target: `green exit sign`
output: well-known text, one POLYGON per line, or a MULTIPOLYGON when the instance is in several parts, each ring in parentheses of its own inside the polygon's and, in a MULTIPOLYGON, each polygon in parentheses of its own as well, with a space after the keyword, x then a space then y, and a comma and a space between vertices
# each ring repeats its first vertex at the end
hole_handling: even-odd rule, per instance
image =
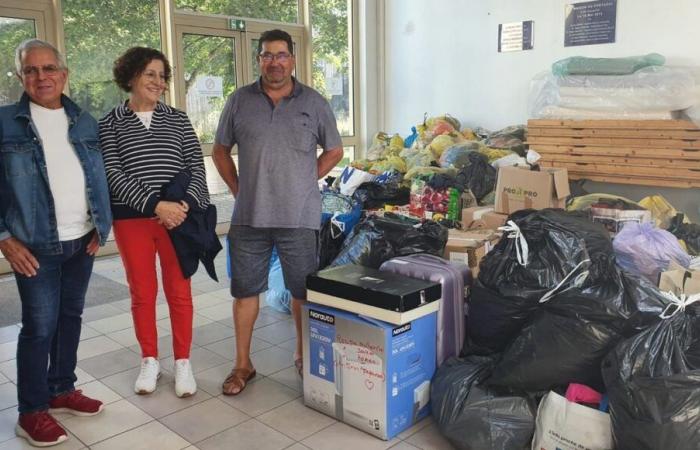
POLYGON ((230 29, 240 31, 245 31, 245 29, 246 25, 244 20, 240 19, 230 19, 229 25, 230 29))

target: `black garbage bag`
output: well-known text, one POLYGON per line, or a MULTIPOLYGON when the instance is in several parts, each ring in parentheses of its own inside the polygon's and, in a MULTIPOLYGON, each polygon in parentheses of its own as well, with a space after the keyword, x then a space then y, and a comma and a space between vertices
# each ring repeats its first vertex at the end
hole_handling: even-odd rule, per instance
POLYGON ((353 195, 353 199, 361 201, 364 209, 373 209, 382 207, 386 204, 393 205, 404 205, 410 202, 410 187, 401 187, 398 181, 385 182, 387 183, 367 182, 362 184, 358 187, 353 195))
POLYGON ((495 189, 497 177, 497 171, 494 167, 490 165, 486 156, 477 152, 473 152, 468 155, 469 164, 460 170, 455 178, 456 185, 463 187, 461 190, 470 189, 474 196, 479 201, 495 189))
POLYGON ((331 219, 322 224, 319 234, 319 270, 326 268, 338 255, 345 239, 345 235, 339 223, 331 219))
POLYGON ((620 343, 605 359, 602 366, 603 377, 608 391, 614 441, 618 450, 684 450, 696 448, 700 445, 700 316, 700 308, 695 303, 683 311, 679 310, 674 314, 635 336, 620 343))
POLYGON ((668 231, 670 232, 680 240, 684 241, 686 245, 689 254, 693 256, 700 256, 700 224, 692 223, 683 223, 683 214, 677 214, 671 221, 668 231))
POLYGON ((448 234, 447 228, 431 220, 417 221, 393 214, 387 213, 384 217, 370 216, 356 225, 351 233, 346 239, 340 252, 330 266, 333 267, 346 264, 356 264, 378 269, 382 263, 394 257, 403 256, 418 253, 427 253, 439 256, 443 256, 448 234))
POLYGON ((606 354, 622 339, 633 335, 657 322, 666 302, 657 288, 644 279, 634 277, 612 267, 608 278, 591 283, 584 280, 580 286, 569 284, 547 301, 539 305, 531 320, 507 347, 486 384, 493 386, 501 386, 526 390, 548 390, 574 382, 587 385, 602 391, 603 387, 600 365, 606 354))
POLYGON ((431 390, 431 400, 432 414, 440 431, 455 448, 462 450, 481 450, 522 449, 528 447, 534 433, 537 402, 529 396, 511 391, 488 389, 478 384, 487 377, 493 364, 493 358, 472 356, 466 358, 453 358, 445 362, 438 370, 432 381, 431 390))
POLYGON ((571 212, 555 209, 545 209, 540 211, 528 210, 517 211, 508 218, 520 229, 507 233, 499 242, 482 260, 478 279, 471 293, 468 321, 468 342, 464 352, 482 354, 500 352, 515 337, 538 307, 539 300, 549 291, 555 288, 576 268, 585 263, 589 282, 594 283, 603 278, 614 268, 613 250, 609 235, 601 225, 591 222, 585 213, 571 212), (525 243, 527 248, 527 261, 525 261, 525 243))

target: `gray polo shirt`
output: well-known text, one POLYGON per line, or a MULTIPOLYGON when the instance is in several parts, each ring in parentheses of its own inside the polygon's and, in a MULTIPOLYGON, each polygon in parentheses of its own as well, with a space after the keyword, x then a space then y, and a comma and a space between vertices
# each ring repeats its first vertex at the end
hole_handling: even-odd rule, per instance
POLYGON ((275 106, 267 94, 261 89, 260 80, 236 90, 228 99, 219 121, 215 142, 228 147, 238 144, 239 192, 237 196, 231 221, 235 225, 245 225, 255 227, 320 229, 321 200, 318 184, 317 157, 317 144, 325 151, 340 147, 342 143, 330 105, 319 93, 295 80, 292 94, 284 98, 275 106))

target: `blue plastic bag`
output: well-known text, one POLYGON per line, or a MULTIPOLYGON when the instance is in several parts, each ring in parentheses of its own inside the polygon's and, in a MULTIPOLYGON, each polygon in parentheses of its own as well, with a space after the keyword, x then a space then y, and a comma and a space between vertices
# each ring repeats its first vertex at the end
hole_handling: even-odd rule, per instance
POLYGON ((291 314, 291 293, 285 286, 281 263, 276 249, 274 247, 270 261, 268 279, 268 289, 265 294, 265 301, 268 306, 277 311, 284 313, 291 314))

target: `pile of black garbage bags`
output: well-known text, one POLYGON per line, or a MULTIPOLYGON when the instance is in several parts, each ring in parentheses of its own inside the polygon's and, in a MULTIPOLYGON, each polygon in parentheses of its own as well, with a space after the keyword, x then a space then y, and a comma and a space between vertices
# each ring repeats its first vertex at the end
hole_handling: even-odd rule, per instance
POLYGON ((619 449, 687 449, 700 444, 700 302, 685 307, 647 281, 623 272, 616 265, 610 236, 603 227, 590 221, 585 214, 548 209, 540 211, 526 210, 511 214, 503 239, 484 257, 468 306, 467 339, 462 357, 451 360, 440 367, 433 381, 431 392, 433 415, 442 434, 458 449, 528 449, 534 432, 538 401, 549 391, 565 388, 569 383, 581 383, 608 394, 615 446, 619 449))

